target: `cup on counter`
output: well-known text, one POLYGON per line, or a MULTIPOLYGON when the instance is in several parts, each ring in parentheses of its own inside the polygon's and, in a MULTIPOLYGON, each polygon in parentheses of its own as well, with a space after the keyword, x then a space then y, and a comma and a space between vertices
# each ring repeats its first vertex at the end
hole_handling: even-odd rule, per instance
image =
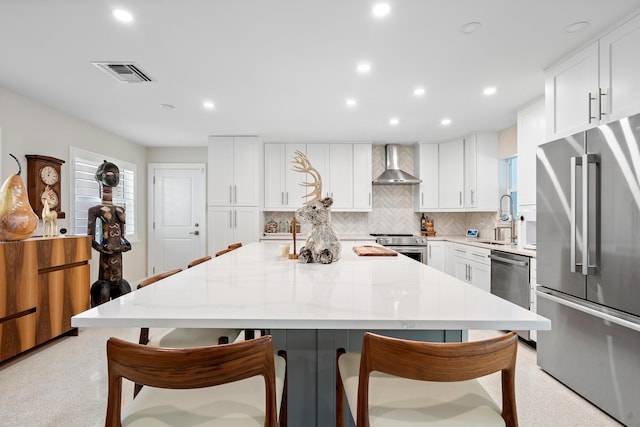
POLYGON ((280 252, 282 257, 288 257, 290 250, 291 245, 289 244, 280 244, 280 252))

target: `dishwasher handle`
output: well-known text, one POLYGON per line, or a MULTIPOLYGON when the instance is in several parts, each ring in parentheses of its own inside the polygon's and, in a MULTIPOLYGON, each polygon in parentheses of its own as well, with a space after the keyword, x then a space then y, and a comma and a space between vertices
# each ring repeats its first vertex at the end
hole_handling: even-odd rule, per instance
POLYGON ((502 257, 497 255, 491 254, 489 258, 496 261, 522 267, 525 267, 529 265, 528 261, 520 261, 514 260, 507 258, 502 257))

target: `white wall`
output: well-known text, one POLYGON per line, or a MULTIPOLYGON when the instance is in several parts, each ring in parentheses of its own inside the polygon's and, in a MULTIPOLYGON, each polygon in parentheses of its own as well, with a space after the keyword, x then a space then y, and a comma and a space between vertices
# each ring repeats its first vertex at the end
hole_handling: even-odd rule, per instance
MULTIPOLYGON (((26 181, 26 163, 25 154, 41 154, 63 159, 66 163, 62 165, 62 211, 66 213, 66 219, 59 219, 59 226, 69 229, 70 193, 69 145, 116 158, 125 159, 136 164, 138 173, 137 194, 139 200, 137 218, 139 240, 132 243, 132 250, 123 255, 123 275, 131 283, 135 283, 146 276, 146 233, 147 227, 146 148, 76 118, 16 94, 0 87, 0 129, 2 129, 2 144, 0 148, 0 169, 2 182, 11 174, 16 173, 16 164, 9 154, 13 154, 21 161, 23 168, 23 177, 26 181)), ((97 279, 98 273, 97 263, 98 253, 94 251, 91 266, 92 281, 97 279)))

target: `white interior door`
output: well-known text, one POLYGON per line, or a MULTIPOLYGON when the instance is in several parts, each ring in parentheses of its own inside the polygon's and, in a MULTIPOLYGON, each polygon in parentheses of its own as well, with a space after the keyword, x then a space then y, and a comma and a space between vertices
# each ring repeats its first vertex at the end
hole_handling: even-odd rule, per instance
POLYGON ((189 262, 205 255, 206 249, 206 183, 205 164, 197 164, 149 164, 149 204, 150 218, 149 223, 148 274, 156 274, 178 268, 186 268, 189 262))

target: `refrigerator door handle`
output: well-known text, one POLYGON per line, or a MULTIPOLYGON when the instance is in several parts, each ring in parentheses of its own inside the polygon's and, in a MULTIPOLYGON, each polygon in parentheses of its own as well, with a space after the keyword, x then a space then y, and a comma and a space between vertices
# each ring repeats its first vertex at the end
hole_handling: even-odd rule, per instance
POLYGON ((599 178, 597 175, 598 169, 598 157, 594 154, 584 154, 581 161, 582 167, 583 194, 582 201, 583 218, 582 226, 583 230, 582 270, 584 276, 595 273, 597 266, 597 252, 598 252, 597 232, 591 237, 589 225, 591 223, 597 225, 598 195, 597 183, 599 178), (595 183, 595 189, 591 186, 589 170, 589 165, 594 165, 596 170, 595 183), (596 249, 594 256, 594 264, 590 264, 590 244, 592 239, 596 249), (591 193, 593 193, 595 210, 592 213, 589 208, 591 197, 591 193))
POLYGON ((640 324, 594 309, 582 304, 565 299, 540 290, 536 290, 536 295, 540 298, 546 299, 593 316, 606 321, 640 332, 640 324))
POLYGON ((582 157, 571 157, 571 173, 570 175, 571 179, 570 190, 571 188, 570 200, 571 204, 570 221, 570 272, 575 273, 577 265, 576 262, 576 229, 577 225, 576 210, 576 167, 582 165, 582 157))

